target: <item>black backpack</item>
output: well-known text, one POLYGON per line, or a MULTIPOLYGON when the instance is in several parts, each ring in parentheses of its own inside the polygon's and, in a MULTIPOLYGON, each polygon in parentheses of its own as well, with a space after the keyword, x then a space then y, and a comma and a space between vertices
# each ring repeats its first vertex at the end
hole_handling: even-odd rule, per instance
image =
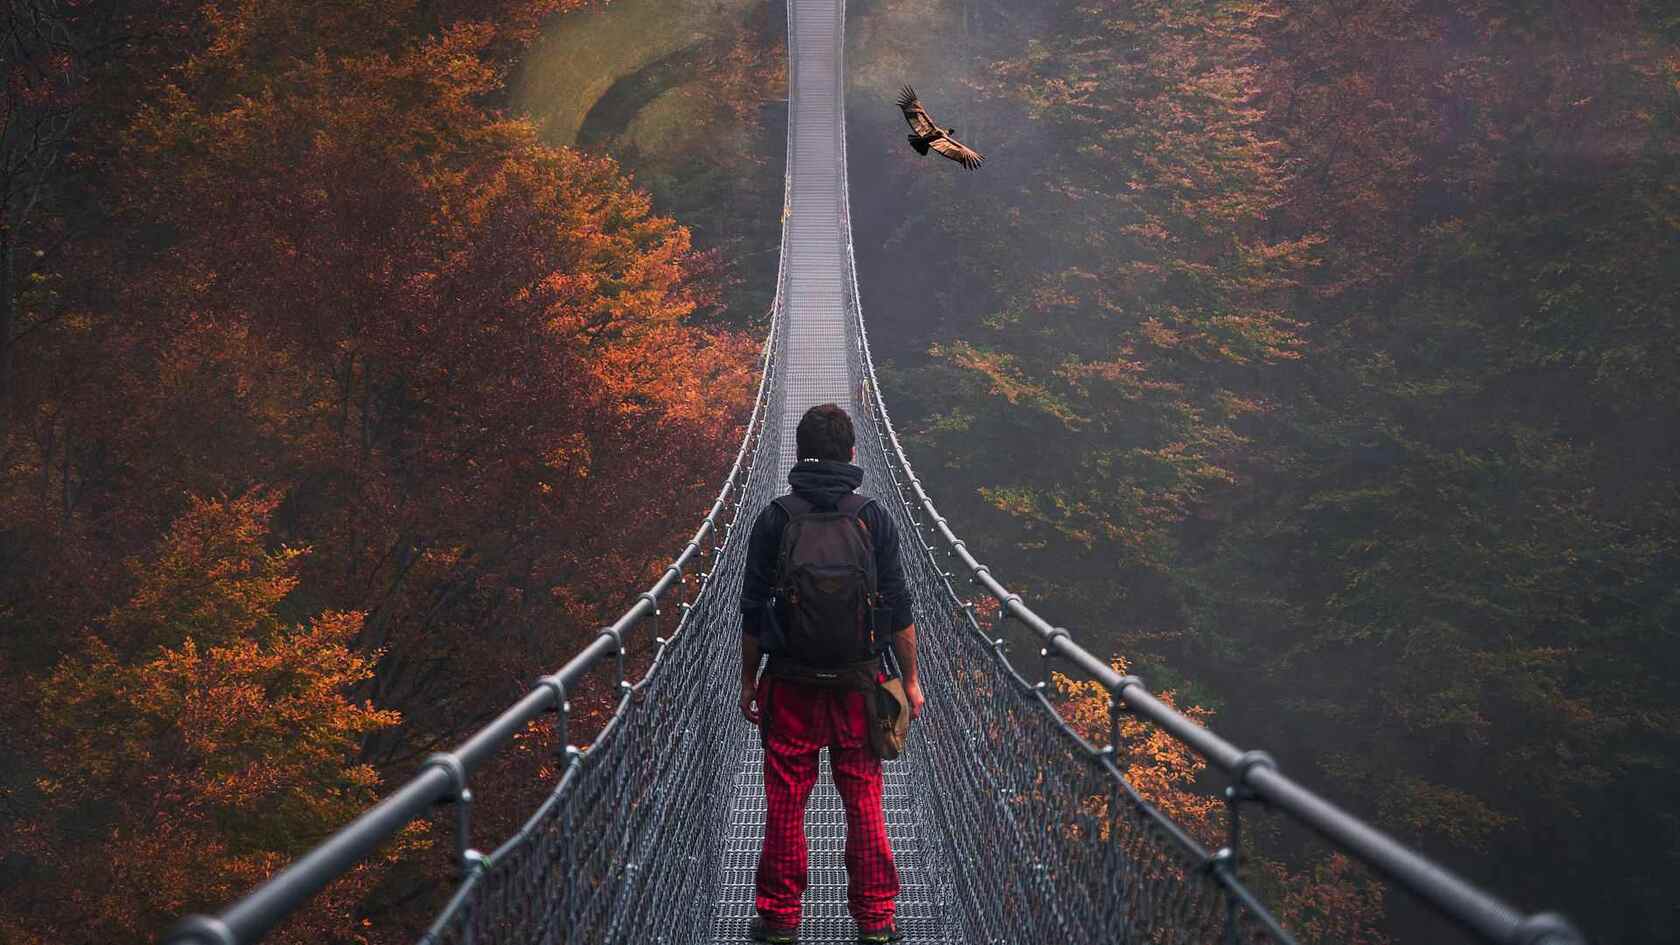
POLYGON ((859 514, 873 499, 855 494, 845 495, 834 509, 818 511, 812 503, 792 493, 775 499, 790 518, 783 531, 778 559, 776 592, 783 639, 782 655, 810 667, 841 667, 866 661, 879 654, 871 619, 878 601, 877 578, 872 538, 859 514))

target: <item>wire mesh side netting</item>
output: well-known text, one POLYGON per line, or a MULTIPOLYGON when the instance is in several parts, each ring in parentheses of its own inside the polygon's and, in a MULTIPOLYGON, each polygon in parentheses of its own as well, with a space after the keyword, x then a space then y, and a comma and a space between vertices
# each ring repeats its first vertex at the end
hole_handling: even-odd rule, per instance
POLYGON ((728 782, 738 770, 747 732, 735 702, 740 621, 738 600, 750 517, 778 492, 782 396, 777 354, 783 325, 778 312, 772 321, 759 423, 750 433, 752 459, 731 502, 733 516, 712 555, 702 588, 691 604, 681 605, 681 620, 640 681, 626 687, 614 717, 585 751, 572 750, 559 785, 526 824, 467 877, 422 941, 429 943, 549 945, 610 942, 690 942, 711 922, 729 799, 728 782))

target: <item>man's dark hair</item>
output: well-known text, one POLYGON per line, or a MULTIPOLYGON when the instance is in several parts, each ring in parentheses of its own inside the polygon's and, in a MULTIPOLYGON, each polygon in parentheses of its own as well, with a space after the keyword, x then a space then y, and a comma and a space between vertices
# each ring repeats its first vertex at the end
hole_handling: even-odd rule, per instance
POLYGON ((854 425, 847 412, 835 404, 829 403, 812 407, 805 412, 796 429, 796 450, 798 460, 814 459, 850 462, 855 441, 854 425))

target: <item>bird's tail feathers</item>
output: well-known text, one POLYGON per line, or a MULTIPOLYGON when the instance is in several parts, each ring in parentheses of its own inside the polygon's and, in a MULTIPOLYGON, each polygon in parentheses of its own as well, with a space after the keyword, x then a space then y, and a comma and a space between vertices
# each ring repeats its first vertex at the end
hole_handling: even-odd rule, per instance
POLYGON ((929 150, 929 145, 926 139, 920 136, 913 134, 906 135, 913 148, 920 154, 925 156, 929 150))

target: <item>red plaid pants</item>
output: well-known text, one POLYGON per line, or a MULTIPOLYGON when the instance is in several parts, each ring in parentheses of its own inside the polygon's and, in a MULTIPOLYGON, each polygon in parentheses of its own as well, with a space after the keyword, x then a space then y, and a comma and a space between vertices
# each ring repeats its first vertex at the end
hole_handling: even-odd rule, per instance
POLYGON ((866 710, 861 692, 804 686, 766 677, 760 680, 757 696, 764 736, 764 777, 767 811, 764 841, 756 872, 756 910, 766 921, 783 928, 799 925, 802 897, 808 882, 808 847, 804 827, 804 812, 818 776, 818 750, 828 746, 832 775, 845 809, 847 828, 844 855, 847 874, 849 911, 861 927, 879 927, 893 920, 899 881, 886 831, 882 803, 883 783, 881 763, 868 747, 866 710))

